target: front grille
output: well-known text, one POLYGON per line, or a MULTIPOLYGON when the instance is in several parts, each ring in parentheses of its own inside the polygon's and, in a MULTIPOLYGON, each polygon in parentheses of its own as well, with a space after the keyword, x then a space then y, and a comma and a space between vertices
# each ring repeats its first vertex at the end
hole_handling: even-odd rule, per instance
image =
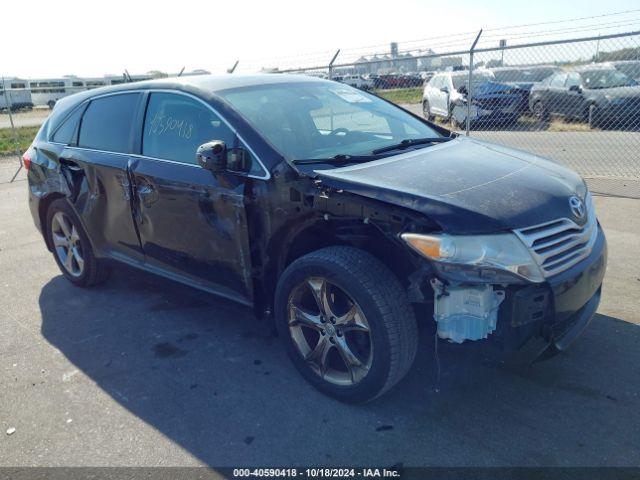
POLYGON ((530 250, 534 258, 547 278, 551 276, 561 273, 582 260, 590 254, 597 237, 597 218, 589 195, 586 202, 587 214, 587 220, 584 225, 580 226, 572 220, 564 218, 514 231, 530 250))

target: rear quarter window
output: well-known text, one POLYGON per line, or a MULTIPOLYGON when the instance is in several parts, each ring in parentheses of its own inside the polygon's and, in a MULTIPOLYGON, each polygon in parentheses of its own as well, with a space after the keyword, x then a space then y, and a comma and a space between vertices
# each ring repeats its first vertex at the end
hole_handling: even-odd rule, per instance
POLYGON ((75 109, 62 123, 55 131, 51 139, 53 142, 67 144, 76 144, 76 138, 77 130, 84 108, 80 107, 75 109))
POLYGON ((82 118, 78 142, 78 146, 86 148, 115 152, 127 153, 130 151, 131 141, 134 129, 134 120, 138 106, 139 94, 133 93, 129 94, 120 94, 99 98, 91 101, 82 118))

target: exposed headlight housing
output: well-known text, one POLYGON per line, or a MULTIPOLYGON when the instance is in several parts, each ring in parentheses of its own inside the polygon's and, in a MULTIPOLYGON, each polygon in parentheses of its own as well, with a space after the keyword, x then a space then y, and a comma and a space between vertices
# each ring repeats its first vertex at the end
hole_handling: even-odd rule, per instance
POLYGON ((462 280, 497 283, 505 283, 509 280, 527 280, 531 282, 544 282, 544 277, 541 270, 522 241, 515 234, 509 233, 486 235, 460 235, 403 233, 401 237, 410 247, 423 256, 433 261, 435 266, 443 273, 451 272, 462 280))

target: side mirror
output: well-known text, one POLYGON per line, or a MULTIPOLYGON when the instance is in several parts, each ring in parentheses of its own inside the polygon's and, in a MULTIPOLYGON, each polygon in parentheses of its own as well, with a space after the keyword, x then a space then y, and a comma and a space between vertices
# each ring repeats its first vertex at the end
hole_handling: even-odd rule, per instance
POLYGON ((572 85, 569 87, 569 91, 577 92, 578 93, 582 93, 582 87, 579 85, 572 85))
POLYGON ((225 143, 219 140, 215 140, 201 145, 198 148, 196 154, 197 163, 203 168, 211 171, 217 173, 225 171, 227 167, 227 149, 225 143))

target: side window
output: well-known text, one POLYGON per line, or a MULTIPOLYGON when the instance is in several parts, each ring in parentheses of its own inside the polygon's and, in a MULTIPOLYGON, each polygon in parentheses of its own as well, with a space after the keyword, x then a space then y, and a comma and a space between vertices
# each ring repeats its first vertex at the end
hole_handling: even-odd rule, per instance
POLYGON ((563 73, 560 73, 551 78, 549 85, 550 87, 557 88, 563 87, 567 75, 563 73))
POLYGON ((235 147, 236 137, 233 131, 210 109, 201 103, 186 96, 168 93, 151 93, 145 117, 142 146, 142 154, 151 157, 170 160, 188 164, 196 164, 196 150, 200 145, 213 140, 223 140, 228 147, 235 147))
POLYGON ((84 111, 84 106, 81 106, 71 113, 58 128, 55 132, 51 140, 54 142, 66 144, 75 144, 76 142, 77 127, 84 111))
POLYGON ((130 149, 131 137, 134 126, 134 119, 138 103, 139 93, 115 95, 96 99, 91 101, 85 112, 81 122, 78 145, 83 147, 114 152, 128 153, 130 149))
POLYGON ((581 84, 581 78, 579 74, 575 72, 572 72, 567 75, 566 83, 565 81, 565 86, 568 88, 574 86, 580 86, 581 84))

